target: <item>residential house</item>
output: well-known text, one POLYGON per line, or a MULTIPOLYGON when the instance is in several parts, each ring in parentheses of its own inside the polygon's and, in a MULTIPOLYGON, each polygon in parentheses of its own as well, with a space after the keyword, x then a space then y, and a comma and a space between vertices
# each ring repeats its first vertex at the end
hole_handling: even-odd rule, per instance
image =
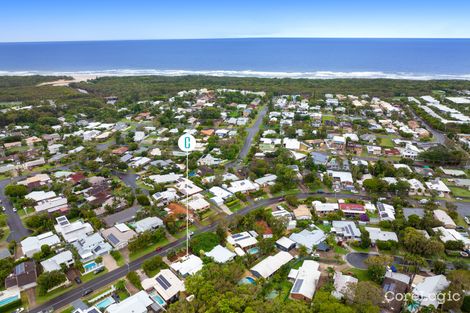
POLYGON ((332 227, 331 232, 336 234, 339 237, 347 240, 350 239, 358 240, 361 236, 361 233, 359 229, 353 221, 333 221, 332 223, 332 227))
POLYGON ((162 220, 160 218, 156 217, 148 217, 141 220, 135 222, 135 231, 140 234, 146 231, 149 231, 157 229, 158 227, 162 227, 164 224, 162 220))
POLYGON ((80 220, 78 220, 72 223, 69 222, 66 216, 61 216, 56 218, 57 223, 54 227, 56 232, 62 236, 67 243, 71 243, 92 233, 93 233, 93 227, 89 223, 85 223, 80 220))
POLYGON ((112 249, 111 245, 103 239, 103 237, 98 233, 94 233, 91 235, 87 235, 73 242, 73 244, 77 250, 82 262, 86 262, 95 259, 96 257, 108 254, 112 249))
POLYGON ((389 231, 384 231, 379 228, 373 227, 365 227, 365 228, 369 233, 369 234, 372 244, 374 244, 378 241, 393 241, 398 242, 398 238, 396 234, 396 233, 389 231))
POLYGON ((353 190, 354 188, 354 183, 351 172, 345 172, 328 170, 327 173, 333 180, 333 185, 335 189, 353 190))
POLYGON ((155 312, 159 311, 161 307, 155 303, 147 292, 142 290, 134 294, 127 298, 119 302, 116 302, 107 307, 104 312, 107 313, 130 313, 128 312, 136 313, 140 313, 155 312))
POLYGON ((179 178, 178 178, 176 182, 175 187, 179 192, 185 196, 190 196, 200 192, 203 191, 203 190, 188 179, 181 177, 179 178))
POLYGON ((315 248, 317 246, 326 239, 326 235, 325 234, 322 230, 318 229, 312 230, 312 231, 305 229, 297 233, 292 233, 289 238, 291 240, 295 242, 297 246, 298 247, 302 246, 306 247, 306 248, 309 253, 313 251, 315 248))
POLYGON ((198 159, 197 164, 199 166, 215 166, 219 165, 222 161, 222 159, 214 157, 210 154, 207 154, 198 159))
POLYGON ((225 263, 230 261, 234 259, 236 255, 236 254, 224 247, 220 245, 216 245, 211 251, 205 253, 205 255, 211 258, 217 263, 225 263))
POLYGON ((277 176, 273 174, 266 174, 266 175, 260 178, 254 180, 254 183, 259 185, 260 187, 264 187, 274 185, 275 182, 277 178, 277 176))
POLYGON ((157 206, 162 206, 166 205, 171 202, 179 199, 180 198, 177 193, 176 189, 172 188, 168 188, 164 191, 158 192, 152 195, 152 198, 157 206))
POLYGON ((436 178, 436 179, 426 182, 426 186, 431 190, 433 190, 437 192, 439 197, 447 197, 449 196, 451 191, 440 179, 436 178))
POLYGON ((296 220, 310 220, 312 217, 312 215, 309 208, 305 205, 301 205, 292 211, 296 220))
POLYGON ((142 280, 141 284, 144 290, 150 293, 154 290, 160 295, 165 302, 172 302, 178 299, 178 296, 180 293, 185 291, 184 281, 180 280, 170 269, 162 269, 158 274, 153 277, 142 280))
POLYGON ((275 244, 278 249, 284 251, 288 252, 289 251, 296 247, 296 242, 284 236, 277 240, 275 244))
POLYGON ((454 229, 450 229, 439 226, 441 227, 437 227, 433 228, 433 231, 438 234, 441 241, 445 243, 445 242, 450 241, 461 241, 464 245, 465 249, 470 249, 470 240, 468 237, 464 236, 459 232, 454 229))
POLYGON ((313 200, 312 205, 316 213, 321 216, 335 211, 339 210, 339 206, 338 203, 323 203, 319 201, 314 201, 313 200))
POLYGON ((258 242, 256 238, 259 235, 254 231, 246 231, 244 232, 238 233, 230 235, 226 238, 227 242, 232 245, 232 246, 242 248, 240 249, 246 250, 256 245, 258 242))
POLYGON ((350 295, 354 285, 358 283, 358 279, 352 276, 346 275, 338 271, 336 271, 333 277, 334 281, 333 285, 335 290, 331 292, 333 296, 338 299, 341 299, 350 295))
POLYGON ((339 203, 339 209, 347 216, 356 216, 361 214, 365 214, 366 212, 364 205, 355 203, 339 203))
POLYGON ((198 257, 192 254, 191 254, 182 258, 180 261, 172 263, 170 266, 174 271, 179 273, 182 277, 187 277, 188 275, 192 275, 196 273, 203 268, 203 264, 202 260, 198 257))
POLYGON ((410 187, 409 191, 409 195, 423 195, 426 190, 426 189, 422 182, 415 178, 411 178, 413 179, 408 179, 407 182, 409 183, 410 187))
POLYGON ((36 253, 41 251, 41 247, 44 245, 51 247, 57 246, 60 242, 59 237, 55 234, 51 232, 47 232, 36 236, 31 236, 24 239, 20 242, 20 245, 24 255, 28 257, 32 257, 36 253))
POLYGON ((243 180, 233 181, 230 183, 230 187, 226 189, 232 193, 236 193, 239 192, 243 193, 255 191, 259 189, 259 185, 250 181, 249 179, 245 179, 243 180))
POLYGON ((391 205, 385 203, 379 202, 378 201, 376 206, 378 211, 379 217, 381 221, 394 221, 395 219, 395 208, 391 205))
POLYGON ((398 313, 402 311, 404 299, 398 296, 407 294, 410 281, 410 277, 404 274, 390 271, 387 271, 384 278, 382 285, 384 294, 387 293, 387 296, 385 297, 385 301, 382 302, 384 307, 385 312, 398 313))
POLYGON ((433 210, 433 215, 435 219, 439 221, 443 224, 445 228, 455 229, 457 225, 456 224, 453 220, 445 211, 438 209, 437 210, 433 210))
POLYGON ((254 266, 250 270, 255 277, 267 279, 271 276, 284 265, 293 259, 293 257, 289 252, 281 251, 276 254, 272 256, 269 256, 254 266))
POLYGON ((409 221, 408 220, 411 215, 415 215, 419 217, 421 219, 425 216, 425 212, 424 209, 420 208, 403 208, 403 213, 405 220, 409 221))
POLYGON ((125 224, 119 223, 112 227, 104 230, 101 233, 104 238, 111 243, 114 248, 119 250, 127 246, 132 239, 137 236, 136 232, 131 229, 125 224))
POLYGON ((35 262, 31 260, 32 261, 26 261, 15 266, 11 274, 5 278, 5 289, 13 288, 17 288, 22 291, 32 288, 36 287, 37 271, 35 262))
POLYGON ((321 273, 319 270, 319 263, 315 261, 311 260, 305 260, 302 265, 298 270, 292 268, 289 274, 289 277, 295 277, 294 283, 292 288, 290 292, 290 298, 298 300, 307 300, 311 301, 312 299, 319 281, 321 273))
POLYGON ((61 265, 63 265, 68 268, 74 264, 74 259, 71 251, 67 250, 55 255, 52 257, 41 262, 41 266, 42 266, 44 272, 49 272, 58 270, 61 271, 62 269, 61 265))
POLYGON ((417 274, 414 278, 412 285, 414 287, 412 291, 413 296, 416 298, 421 307, 433 306, 437 309, 439 305, 438 299, 437 295, 448 287, 450 283, 449 282, 444 275, 439 275, 428 277, 423 277, 417 274))

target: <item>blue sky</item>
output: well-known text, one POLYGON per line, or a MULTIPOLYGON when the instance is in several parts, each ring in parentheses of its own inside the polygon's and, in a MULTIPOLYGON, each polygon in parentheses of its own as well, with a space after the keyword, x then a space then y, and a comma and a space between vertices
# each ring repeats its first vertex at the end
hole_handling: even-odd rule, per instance
POLYGON ((445 1, 429 0, 313 0, 299 1, 257 0, 217 1, 195 0, 190 1, 174 0, 84 0, 80 1, 32 0, 2 1, 0 12, 0 42, 139 39, 227 38, 254 37, 332 37, 457 38, 470 38, 470 0, 449 0, 445 1))

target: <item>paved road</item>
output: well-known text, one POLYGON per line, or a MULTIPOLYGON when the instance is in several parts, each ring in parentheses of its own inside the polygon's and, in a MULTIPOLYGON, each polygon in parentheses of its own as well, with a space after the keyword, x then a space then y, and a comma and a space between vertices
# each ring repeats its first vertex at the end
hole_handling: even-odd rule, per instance
POLYGON ((145 188, 142 188, 137 185, 137 181, 140 177, 140 175, 132 173, 128 173, 115 171, 112 171, 112 174, 117 176, 118 177, 129 187, 135 192, 136 189, 140 189, 140 191, 144 194, 148 196, 150 191, 145 188))
MULTIPOLYGON (((1 205, 5 207, 5 214, 8 216, 7 223, 10 229, 10 234, 7 239, 9 242, 13 240, 18 241, 27 236, 32 232, 29 229, 25 228, 22 222, 20 217, 17 213, 13 211, 13 207, 7 196, 5 194, 5 189, 6 185, 16 181, 22 180, 29 176, 33 175, 35 173, 31 173, 27 175, 18 176, 13 178, 8 178, 0 181, 0 199, 2 203, 1 205)), ((71 163, 73 164, 59 166, 50 170, 67 170, 76 163, 71 163)))
POLYGON ((7 196, 5 194, 5 188, 11 181, 11 179, 0 180, 0 199, 2 203, 1 205, 5 208, 5 213, 7 216, 7 223, 10 230, 10 233, 7 239, 8 243, 13 240, 18 241, 27 236, 32 232, 23 226, 20 216, 17 213, 13 211, 13 207, 7 196))
POLYGON ((268 106, 266 105, 262 107, 257 116, 255 123, 249 128, 247 128, 247 135, 245 139, 244 144, 236 160, 233 161, 226 164, 226 168, 234 167, 239 167, 249 152, 252 144, 253 138, 255 137, 259 130, 264 118, 268 111, 268 106))
MULTIPOLYGON (((177 247, 185 245, 186 236, 165 246, 160 251, 155 251, 129 263, 129 266, 124 266, 105 274, 98 279, 93 280, 83 284, 78 288, 72 290, 30 311, 36 313, 49 308, 57 309, 66 305, 82 297, 83 291, 89 289, 97 290, 125 276, 129 271, 133 271, 141 267, 142 263, 146 260, 156 255, 166 255, 171 250, 177 247)), ((231 221, 237 216, 244 215, 258 208, 275 204, 284 201, 284 196, 280 196, 261 200, 255 202, 225 218, 225 220, 231 221)), ((364 268, 363 261, 369 256, 365 253, 349 253, 346 257, 348 261, 354 266, 360 268, 364 268)), ((195 232, 196 234, 209 231, 214 231, 219 223, 215 222, 210 225, 199 229, 195 232)), ((345 197, 359 199, 368 199, 368 196, 337 193, 336 196, 339 198, 345 197)), ((304 199, 311 196, 318 196, 319 194, 315 192, 308 193, 300 193, 296 195, 299 199, 304 199)), ((321 195, 328 197, 334 197, 335 193, 322 193, 321 195)))
MULTIPOLYGON (((82 297, 84 290, 90 289, 97 290, 125 276, 129 271, 133 271, 139 268, 145 260, 156 255, 166 255, 168 252, 176 247, 183 246, 187 237, 183 237, 165 246, 159 251, 155 251, 140 258, 134 261, 130 262, 128 266, 124 266, 103 275, 96 279, 83 284, 78 288, 72 290, 42 305, 30 310, 30 312, 36 313, 50 308, 57 309, 66 305, 82 297)), ((260 200, 244 208, 225 218, 225 220, 231 221, 237 216, 246 214, 249 212, 261 207, 277 203, 283 201, 284 197, 280 196, 272 198, 260 200)), ((196 234, 209 231, 214 231, 219 223, 216 222, 212 224, 195 231, 196 234)), ((316 194, 314 193, 303 193, 298 195, 298 199, 302 199, 316 194)))
MULTIPOLYGON (((355 252, 351 252, 346 255, 346 259, 351 266, 361 269, 366 269, 369 267, 363 262, 370 256, 378 255, 378 253, 373 253, 355 252)), ((394 261, 393 264, 401 264, 404 260, 400 257, 394 257, 394 261)))
POLYGON ((258 114, 257 118, 253 126, 247 129, 247 136, 245 139, 244 145, 238 157, 239 160, 243 160, 247 155, 248 154, 251 147, 252 141, 258 132, 265 116, 266 115, 268 110, 268 106, 266 105, 265 105, 258 114))
POLYGON ((427 122, 414 112, 410 105, 409 108, 412 114, 414 119, 418 120, 422 125, 426 126, 426 129, 431 132, 433 136, 439 144, 446 146, 447 146, 448 140, 449 140, 446 135, 442 132, 431 127, 427 122))

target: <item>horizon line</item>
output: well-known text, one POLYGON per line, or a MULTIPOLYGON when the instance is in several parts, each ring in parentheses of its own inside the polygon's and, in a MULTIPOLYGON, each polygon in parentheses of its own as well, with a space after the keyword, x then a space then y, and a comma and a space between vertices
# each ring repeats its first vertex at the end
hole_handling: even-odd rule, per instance
POLYGON ((0 41, 0 44, 43 43, 60 43, 83 42, 113 42, 136 41, 173 41, 196 40, 232 40, 255 39, 369 39, 384 40, 382 39, 391 40, 461 40, 470 40, 470 37, 307 37, 301 36, 297 37, 293 36, 289 37, 283 36, 278 37, 270 36, 251 37, 247 36, 248 37, 225 37, 179 38, 161 38, 125 39, 93 39, 85 40, 87 39, 75 40, 48 40, 26 41, 0 41))

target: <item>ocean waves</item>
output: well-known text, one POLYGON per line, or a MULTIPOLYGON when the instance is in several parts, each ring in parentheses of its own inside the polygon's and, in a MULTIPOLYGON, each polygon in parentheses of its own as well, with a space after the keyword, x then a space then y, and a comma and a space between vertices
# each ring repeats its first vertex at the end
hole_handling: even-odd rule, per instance
POLYGON ((235 70, 169 70, 147 69, 111 69, 109 70, 87 71, 0 71, 0 76, 22 76, 39 75, 62 76, 71 76, 77 79, 90 79, 100 77, 150 76, 187 76, 192 75, 222 77, 243 77, 266 78, 276 78, 280 79, 284 78, 299 79, 391 79, 422 80, 470 80, 470 74, 447 74, 413 73, 403 73, 405 72, 390 73, 378 71, 354 71, 350 72, 336 71, 289 72, 271 71, 235 70))

